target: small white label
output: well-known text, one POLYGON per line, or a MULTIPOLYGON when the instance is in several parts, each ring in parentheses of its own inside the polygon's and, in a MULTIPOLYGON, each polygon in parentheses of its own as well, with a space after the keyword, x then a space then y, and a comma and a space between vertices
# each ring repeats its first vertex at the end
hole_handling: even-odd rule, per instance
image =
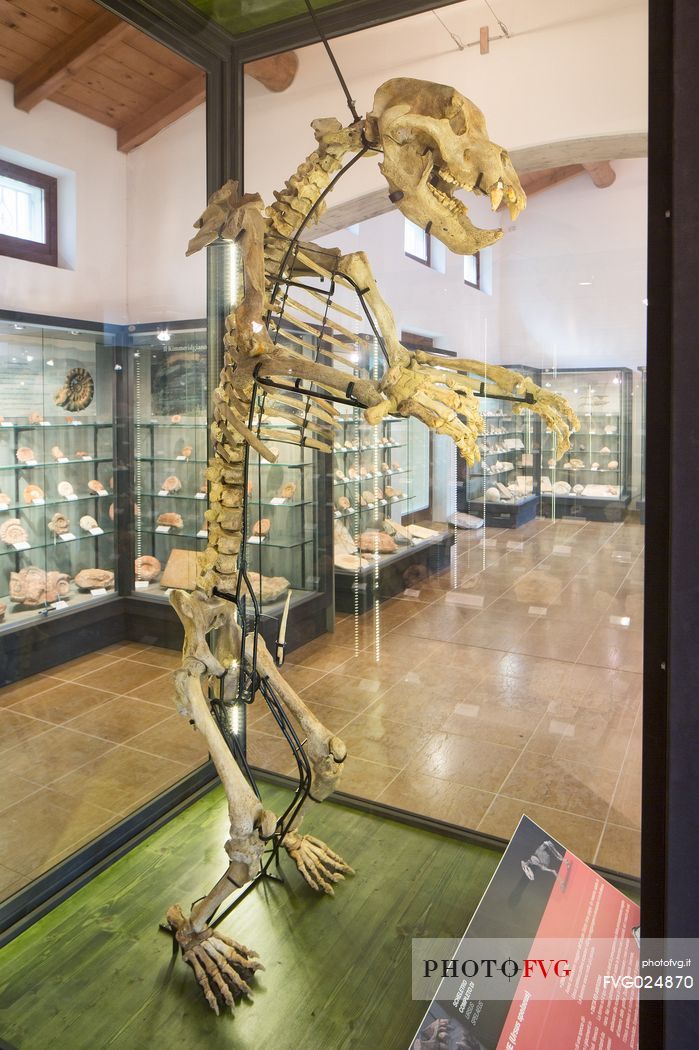
POLYGON ((58 600, 54 605, 55 610, 59 610, 67 607, 67 602, 64 600, 58 600))
POLYGON ((197 492, 195 495, 196 500, 197 499, 204 500, 206 497, 206 493, 201 492, 197 492))
POLYGON ((107 594, 106 588, 102 587, 92 588, 90 592, 92 596, 97 596, 107 594))
POLYGON ((286 504, 286 499, 282 497, 273 497, 270 502, 273 505, 277 506, 286 504))
POLYGON ((90 534, 94 536, 103 535, 104 531, 101 527, 94 527, 89 529, 90 534))
POLYGON ((9 421, 3 421, 0 425, 4 428, 9 428, 14 426, 14 423, 9 421))
POLYGON ((50 421, 42 420, 39 425, 44 426, 51 426, 51 423, 49 422, 50 421))
POLYGON ((383 505, 386 505, 388 501, 387 500, 386 498, 381 498, 380 502, 382 506, 383 505))
POLYGON ((507 541, 506 546, 507 550, 512 551, 524 551, 524 543, 516 541, 507 541))
POLYGON ((456 604, 474 608, 482 608, 484 603, 484 596, 473 594, 454 591, 447 591, 445 597, 446 604, 456 604))
POLYGON ((147 590, 149 586, 149 580, 135 580, 135 590, 147 590))
POLYGON ((59 539, 62 541, 71 541, 76 539, 75 535, 69 532, 59 534, 59 539))
POLYGON ((9 509, 9 505, 3 502, 4 503, 0 503, 0 511, 6 511, 9 509))
POLYGON ((80 420, 72 420, 70 425, 76 426, 80 426, 82 425, 82 421, 80 420))
POLYGON ((186 457, 182 455, 179 455, 175 457, 176 461, 186 461, 187 457, 186 457))
POLYGON ((565 545, 554 545, 552 552, 554 555, 561 556, 570 556, 572 552, 572 547, 565 545))
POLYGON ((32 467, 37 465, 37 461, 34 459, 30 460, 26 460, 22 465, 28 467, 32 467))
POLYGON ((78 458, 80 459, 80 460, 85 462, 93 460, 91 455, 85 455, 78 458))
POLYGON ((264 538, 265 537, 255 536, 251 536, 248 540, 249 543, 259 544, 263 542, 264 538))
POLYGON ((334 512, 334 516, 337 518, 339 518, 343 516, 343 512, 339 510, 337 510, 334 512))
POLYGON ((171 493, 167 490, 161 489, 158 493, 159 496, 169 496, 171 493))
POLYGON ((402 596, 409 598, 418 598, 420 594, 420 590, 414 589, 405 589, 402 596))
POLYGON ((543 607, 533 606, 528 607, 528 615, 533 616, 541 617, 547 615, 547 608, 543 607))
POLYGON ((205 529, 201 529, 196 533, 197 538, 207 538, 208 534, 206 530, 205 529))
POLYGON ((158 525, 155 530, 156 533, 160 533, 165 534, 169 533, 171 527, 166 525, 158 525))
POLYGON ((77 501, 79 497, 76 494, 72 493, 64 498, 68 501, 77 501))
POLYGON ((109 494, 107 490, 106 489, 102 489, 97 492, 97 495, 100 497, 108 496, 109 494))
POLYGON ((30 549, 30 544, 25 541, 21 542, 16 542, 11 545, 18 551, 30 549))
POLYGON ((36 505, 40 506, 45 504, 45 499, 43 498, 34 498, 31 502, 32 505, 36 505))
POLYGON ((64 456, 59 458, 55 461, 62 464, 67 463, 69 462, 69 458, 64 456))

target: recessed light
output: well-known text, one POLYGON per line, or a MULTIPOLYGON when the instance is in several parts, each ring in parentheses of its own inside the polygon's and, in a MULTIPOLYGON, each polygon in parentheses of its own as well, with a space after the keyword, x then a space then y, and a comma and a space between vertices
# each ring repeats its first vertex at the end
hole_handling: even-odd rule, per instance
POLYGON ((50 359, 46 361, 47 366, 52 367, 54 366, 54 362, 53 359, 50 359))
POLYGON ((34 359, 32 355, 27 354, 25 358, 28 363, 31 363, 33 360, 34 359))
POLYGON ((590 286, 592 285, 592 281, 582 281, 578 282, 579 286, 590 286))
POLYGON ((156 336, 159 341, 164 342, 169 342, 171 338, 170 331, 167 328, 163 329, 159 329, 156 336))
POLYGON ((14 326, 15 330, 20 331, 24 330, 25 326, 21 324, 15 322, 14 326))

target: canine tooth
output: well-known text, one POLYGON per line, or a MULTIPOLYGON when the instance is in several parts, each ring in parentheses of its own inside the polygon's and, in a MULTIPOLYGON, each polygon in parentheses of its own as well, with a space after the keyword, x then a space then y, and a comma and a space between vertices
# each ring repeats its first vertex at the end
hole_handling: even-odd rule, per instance
POLYGON ((499 182, 498 185, 492 188, 490 192, 491 208, 493 212, 497 210, 501 203, 503 198, 503 188, 499 182))

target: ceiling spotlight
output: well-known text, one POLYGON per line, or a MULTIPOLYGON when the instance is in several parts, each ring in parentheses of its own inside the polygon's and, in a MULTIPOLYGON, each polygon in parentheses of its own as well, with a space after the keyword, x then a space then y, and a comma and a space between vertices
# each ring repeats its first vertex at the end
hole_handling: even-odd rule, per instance
POLYGON ((165 343, 170 341, 171 337, 170 333, 167 327, 163 329, 158 329, 156 338, 161 342, 165 343))
POLYGON ((71 334, 76 337, 79 333, 79 331, 77 330, 71 330, 71 334))
POLYGON ((582 281, 578 282, 579 286, 590 286, 592 285, 592 281, 582 281))
POLYGON ((24 330, 25 326, 21 324, 15 322, 14 326, 15 330, 20 331, 24 330))
POLYGON ((32 355, 27 354, 26 356, 25 354, 25 358, 28 363, 31 363, 33 360, 34 359, 32 355))
POLYGON ((53 359, 49 359, 46 361, 46 365, 50 367, 53 367, 54 365, 54 361, 53 359))

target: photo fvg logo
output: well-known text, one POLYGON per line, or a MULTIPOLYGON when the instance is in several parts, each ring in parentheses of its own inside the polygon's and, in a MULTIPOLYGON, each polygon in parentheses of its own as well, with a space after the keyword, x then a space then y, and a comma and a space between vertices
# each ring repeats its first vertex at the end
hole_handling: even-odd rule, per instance
POLYGON ((526 958, 520 962, 511 957, 501 962, 496 959, 462 959, 424 959, 424 977, 433 977, 436 973, 443 979, 460 977, 474 978, 479 975, 487 978, 502 976, 510 981, 520 976, 524 978, 542 977, 548 979, 552 977, 558 979, 569 977, 572 971, 568 959, 538 959, 526 958))

